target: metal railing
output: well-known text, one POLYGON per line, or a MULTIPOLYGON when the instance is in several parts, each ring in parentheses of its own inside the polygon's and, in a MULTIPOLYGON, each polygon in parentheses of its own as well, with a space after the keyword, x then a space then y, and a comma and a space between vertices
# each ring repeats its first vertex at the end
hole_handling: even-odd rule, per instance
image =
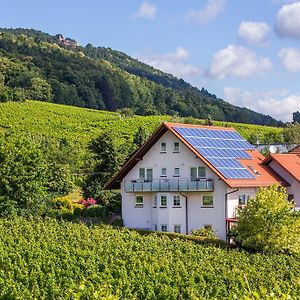
POLYGON ((184 192, 189 191, 214 191, 214 185, 212 179, 196 179, 196 180, 177 178, 179 179, 154 179, 151 181, 144 181, 139 179, 135 180, 127 181, 124 182, 125 192, 167 192, 180 191, 184 192))

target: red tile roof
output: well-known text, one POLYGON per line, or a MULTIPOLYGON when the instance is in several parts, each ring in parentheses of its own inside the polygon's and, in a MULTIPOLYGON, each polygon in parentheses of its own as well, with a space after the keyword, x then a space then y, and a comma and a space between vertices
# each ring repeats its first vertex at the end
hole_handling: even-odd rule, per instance
POLYGON ((263 163, 267 166, 274 160, 275 161, 286 171, 298 181, 300 182, 300 157, 296 154, 289 153, 287 154, 272 154, 267 157, 264 161, 263 163))
POLYGON ((252 159, 244 159, 238 160, 256 177, 253 179, 227 179, 204 157, 193 147, 179 134, 172 127, 199 128, 206 128, 212 130, 218 130, 235 131, 234 128, 198 125, 163 122, 153 134, 127 161, 123 166, 105 186, 106 189, 115 189, 120 187, 120 182, 136 164, 147 152, 166 131, 169 130, 183 143, 212 170, 216 174, 230 187, 258 187, 272 185, 272 184, 287 185, 285 181, 281 178, 269 167, 262 164, 264 157, 258 150, 251 150, 247 151, 250 155, 252 159), (255 174, 252 170, 257 170, 259 174, 255 174), (248 168, 250 164, 251 168, 248 168))
POLYGON ((300 155, 300 145, 297 146, 288 152, 290 154, 295 154, 300 155))

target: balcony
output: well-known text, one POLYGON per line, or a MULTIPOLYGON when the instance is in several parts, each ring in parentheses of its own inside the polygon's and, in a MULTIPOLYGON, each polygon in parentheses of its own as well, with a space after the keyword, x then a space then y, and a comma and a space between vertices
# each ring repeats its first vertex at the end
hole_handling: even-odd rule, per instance
POLYGON ((125 188, 125 192, 173 192, 177 191, 181 192, 196 191, 213 191, 214 187, 213 180, 209 179, 196 179, 198 180, 185 179, 179 178, 181 179, 153 179, 153 181, 147 181, 139 180, 125 181, 124 184, 125 188))

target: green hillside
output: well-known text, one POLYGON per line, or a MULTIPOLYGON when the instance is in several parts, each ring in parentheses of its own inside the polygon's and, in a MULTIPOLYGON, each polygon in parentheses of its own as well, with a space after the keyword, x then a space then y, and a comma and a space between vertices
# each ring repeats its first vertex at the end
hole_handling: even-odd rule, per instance
POLYGON ((88 227, 83 224, 76 224, 51 220, 28 220, 18 218, 14 219, 0 219, 0 259, 1 263, 0 284, 0 299, 173 299, 299 299, 300 290, 299 277, 300 260, 295 257, 284 255, 251 254, 241 250, 229 250, 207 245, 202 245, 179 239, 172 239, 154 234, 145 236, 127 229, 113 229, 109 227, 88 227))
POLYGON ((232 105, 218 98, 204 89, 199 90, 182 80, 153 68, 130 57, 124 53, 107 48, 100 47, 96 48, 89 44, 85 47, 77 46, 66 46, 60 41, 61 36, 53 36, 36 30, 16 29, 0 29, 0 102, 10 101, 21 101, 25 99, 33 99, 51 102, 112 111, 124 108, 130 108, 138 115, 178 115, 182 117, 208 118, 210 116, 215 120, 276 126, 283 125, 271 117, 232 105))
MULTIPOLYGON (((204 121, 190 118, 173 118, 169 116, 145 116, 125 117, 118 113, 88 109, 71 106, 61 105, 36 101, 27 101, 22 103, 12 102, 0 103, 0 128, 6 132, 13 132, 18 134, 27 133, 58 139, 66 139, 70 141, 82 145, 84 149, 87 143, 91 140, 97 137, 101 131, 107 129, 111 130, 114 134, 122 140, 131 139, 140 126, 144 127, 149 134, 163 121, 190 122, 203 125, 204 121)), ((221 126, 234 127, 246 138, 251 142, 255 142, 258 137, 261 142, 281 142, 283 129, 274 127, 223 122, 215 122, 214 125, 221 126)))

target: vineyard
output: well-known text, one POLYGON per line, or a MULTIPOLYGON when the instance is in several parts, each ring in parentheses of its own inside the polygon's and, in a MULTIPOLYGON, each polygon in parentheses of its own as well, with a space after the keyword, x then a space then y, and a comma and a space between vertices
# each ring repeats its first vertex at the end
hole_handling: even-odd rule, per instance
MULTIPOLYGON (((120 114, 111 112, 95 110, 35 101, 27 101, 23 103, 10 102, 6 103, 0 103, 0 128, 6 132, 25 133, 29 133, 35 135, 40 135, 57 139, 64 139, 84 145, 91 140, 99 135, 102 130, 109 129, 115 133, 121 140, 131 139, 141 125, 150 133, 163 121, 190 122, 201 124, 205 121, 191 118, 173 118, 165 115, 157 116, 145 116, 125 117, 120 114)), ((244 137, 253 142, 259 139, 261 143, 268 142, 281 142, 283 129, 272 127, 215 121, 213 125, 220 126, 227 126, 236 128, 244 137)))
POLYGON ((202 245, 191 242, 154 234, 145 236, 127 229, 114 229, 108 226, 88 227, 84 225, 50 220, 28 220, 18 218, 10 220, 0 219, 0 260, 1 264, 0 283, 0 299, 209 299, 298 299, 300 294, 300 280, 299 276, 300 260, 291 256, 279 255, 250 254, 240 250, 229 250, 207 245, 202 245))

